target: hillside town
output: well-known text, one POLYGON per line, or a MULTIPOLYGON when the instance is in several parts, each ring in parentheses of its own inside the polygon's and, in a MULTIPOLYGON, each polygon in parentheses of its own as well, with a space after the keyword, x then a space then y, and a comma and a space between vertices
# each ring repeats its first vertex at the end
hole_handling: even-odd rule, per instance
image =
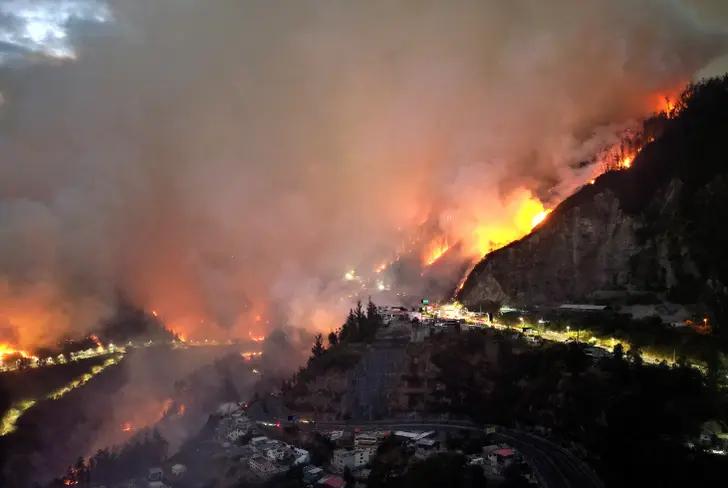
MULTIPOLYGON (((446 455, 461 455, 464 465, 477 474, 477 478, 498 483, 516 477, 527 481, 530 486, 540 486, 537 475, 518 450, 505 442, 495 442, 485 429, 476 435, 463 437, 457 433, 457 426, 448 426, 440 430, 389 430, 381 426, 343 426, 336 428, 317 425, 314 421, 295 418, 282 422, 255 421, 247 416, 247 406, 242 403, 227 403, 220 406, 211 419, 214 425, 209 431, 209 437, 200 437, 191 445, 160 466, 149 466, 147 479, 129 479, 116 486, 127 488, 179 488, 205 486, 211 463, 227 474, 226 481, 214 486, 238 486, 245 485, 276 486, 282 480, 290 480, 292 486, 331 488, 367 487, 374 469, 381 469, 392 452, 401 450, 407 460, 406 464, 394 466, 400 476, 414 465, 446 455), (186 464, 179 461, 186 458, 195 460, 186 464)), ((76 479, 67 484, 76 484, 76 479)), ((91 483, 94 488, 102 487, 91 483)))

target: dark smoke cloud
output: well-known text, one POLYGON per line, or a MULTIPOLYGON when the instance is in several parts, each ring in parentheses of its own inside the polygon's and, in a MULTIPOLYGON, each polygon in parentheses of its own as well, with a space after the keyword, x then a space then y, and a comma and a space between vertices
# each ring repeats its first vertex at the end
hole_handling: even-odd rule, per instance
POLYGON ((119 295, 139 306, 158 311, 172 327, 203 334, 247 335, 253 316, 264 315, 256 329, 271 321, 325 329, 335 324, 348 304, 340 282, 346 269, 370 269, 396 249, 418 225, 434 217, 443 231, 467 238, 476 220, 507 224, 513 218, 508 198, 520 191, 552 203, 580 181, 571 168, 643 114, 651 112, 655 95, 673 91, 725 50, 725 32, 705 18, 706 2, 651 1, 475 2, 302 2, 122 0, 109 2, 57 1, 55 12, 76 12, 46 19, 66 28, 67 37, 40 37, 40 42, 6 35, 26 28, 22 7, 0 10, 0 93, 0 312, 26 344, 49 343, 66 332, 82 332, 113 311, 119 295))

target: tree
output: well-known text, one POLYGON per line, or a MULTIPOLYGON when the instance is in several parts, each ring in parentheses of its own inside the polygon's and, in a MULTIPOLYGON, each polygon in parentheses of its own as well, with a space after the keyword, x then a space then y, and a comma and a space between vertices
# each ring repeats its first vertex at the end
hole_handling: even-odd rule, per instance
POLYGON ((313 355, 312 358, 317 358, 321 356, 325 351, 323 344, 323 339, 322 334, 318 333, 315 337, 314 345, 311 350, 313 355))
POLYGON ((361 327, 363 339, 370 339, 374 337, 378 328, 384 323, 376 305, 372 301, 370 296, 367 305, 366 316, 361 327))
POLYGON ((337 333, 335 331, 331 331, 328 336, 328 338, 329 346, 332 347, 337 345, 339 341, 337 333))
POLYGON ((624 357, 624 349, 623 344, 619 343, 614 346, 613 351, 613 358, 618 361, 622 361, 624 357))
POLYGON ((628 358, 632 361, 632 363, 638 366, 641 366, 643 362, 641 354, 640 348, 637 344, 633 344, 627 354, 628 358))
POLYGON ((356 341, 358 337, 358 326, 357 319, 354 313, 354 310, 350 309, 349 313, 346 320, 341 329, 339 340, 342 342, 356 341))
POLYGON ((361 326, 364 322, 366 318, 366 315, 364 311, 360 300, 359 299, 353 313, 357 324, 361 329, 361 326))

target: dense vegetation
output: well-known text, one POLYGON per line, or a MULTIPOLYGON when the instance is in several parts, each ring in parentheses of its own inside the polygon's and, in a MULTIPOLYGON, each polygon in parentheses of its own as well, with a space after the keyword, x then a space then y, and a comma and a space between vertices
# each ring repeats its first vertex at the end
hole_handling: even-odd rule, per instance
POLYGON ((725 420, 728 413, 728 398, 694 368, 641 365, 637 356, 628 359, 620 345, 616 347, 613 356, 596 362, 587 357, 580 344, 547 344, 540 348, 528 347, 502 334, 492 331, 472 330, 452 337, 436 338, 433 361, 441 370, 440 380, 446 388, 440 408, 451 413, 466 415, 481 422, 505 425, 530 425, 548 429, 577 443, 610 486, 719 486, 728 464, 725 456, 714 456, 686 447, 686 441, 697 438, 704 422, 714 419, 725 420))
POLYGON ((360 301, 355 308, 350 310, 346 320, 340 329, 331 332, 328 337, 329 348, 325 347, 322 333, 315 336, 311 355, 306 366, 301 368, 290 381, 284 381, 282 385, 283 391, 290 394, 294 397, 304 395, 307 391, 306 383, 332 369, 347 370, 357 364, 361 357, 363 344, 368 343, 374 340, 377 330, 384 325, 383 319, 375 304, 369 300, 365 311, 360 301))

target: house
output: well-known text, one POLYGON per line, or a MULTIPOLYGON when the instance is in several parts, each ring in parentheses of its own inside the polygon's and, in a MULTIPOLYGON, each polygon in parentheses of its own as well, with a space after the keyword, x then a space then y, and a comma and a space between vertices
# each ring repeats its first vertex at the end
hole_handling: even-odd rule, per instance
POLYGON ((281 461, 288 457, 292 457, 293 454, 290 448, 286 444, 280 443, 281 444, 276 444, 265 450, 266 457, 272 461, 281 461))
POLYGON ((440 442, 433 439, 422 438, 424 439, 418 439, 415 443, 415 456, 422 459, 426 458, 440 450, 440 442))
POLYGON ((227 438, 230 442, 234 442, 243 437, 247 434, 247 430, 243 430, 239 428, 235 428, 227 434, 227 438))
POLYGON ((332 467, 338 472, 343 472, 347 467, 351 470, 358 468, 367 464, 370 458, 370 451, 367 449, 336 449, 333 454, 332 463, 332 467))
POLYGON ((308 451, 304 449, 296 447, 293 447, 292 450, 294 458, 294 465, 304 465, 310 463, 310 455, 308 451))
POLYGON ((316 486, 323 488, 346 488, 346 483, 342 477, 334 475, 326 475, 319 479, 316 486))
POLYGON ((267 442, 270 440, 265 436, 257 436, 259 437, 255 437, 250 440, 250 445, 251 445, 255 447, 262 445, 262 444, 267 442))
POLYGON ((152 482, 153 481, 162 481, 164 477, 162 469, 158 467, 153 467, 155 468, 150 468, 148 474, 148 481, 152 482))
POLYGON ((264 456, 259 454, 255 454, 257 455, 252 456, 248 461, 249 466, 253 472, 263 479, 279 472, 280 468, 264 456))
POLYGON ((361 433, 356 436, 354 441, 354 445, 355 449, 362 450, 368 450, 370 458, 375 454, 380 442, 379 438, 374 434, 365 433, 361 433))
POLYGON ((467 464, 473 466, 482 466, 485 464, 485 460, 483 457, 475 455, 470 455, 468 456, 467 457, 467 464))
POLYGON ((303 480, 305 484, 312 484, 319 480, 324 474, 323 469, 316 466, 308 465, 303 468, 303 480))
POLYGON ((514 449, 506 447, 500 447, 489 452, 486 458, 487 463, 486 463, 492 473, 496 474, 500 474, 507 468, 513 464, 516 460, 516 453, 514 449))

